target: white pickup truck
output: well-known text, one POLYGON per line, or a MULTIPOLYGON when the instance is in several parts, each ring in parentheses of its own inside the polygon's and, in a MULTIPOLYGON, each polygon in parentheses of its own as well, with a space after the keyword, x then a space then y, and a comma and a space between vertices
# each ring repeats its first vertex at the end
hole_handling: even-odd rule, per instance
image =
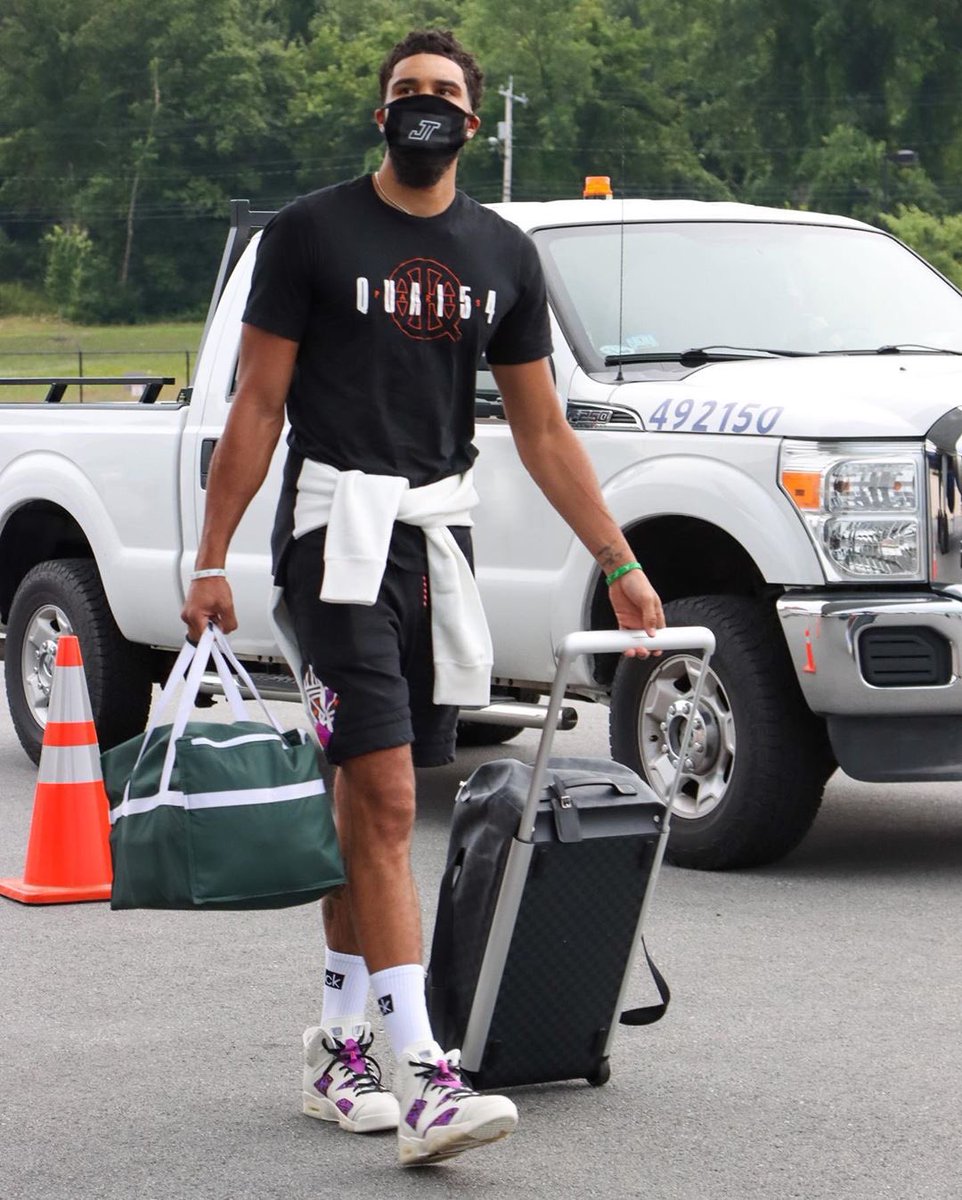
MULTIPOLYGON (((582 200, 497 206, 532 234, 547 270, 555 345, 553 364, 561 403, 596 466, 608 503, 663 598, 670 623, 708 625, 718 641, 673 826, 669 856, 678 864, 718 869, 772 861, 798 844, 817 812, 825 782, 837 764, 855 778, 883 782, 962 779, 962 478, 962 294, 896 239, 852 220, 803 212, 693 202, 582 200)), ((50 380, 48 402, 0 404, 0 619, 8 624, 5 675, 10 714, 28 754, 39 756, 56 638, 66 630, 79 634, 103 746, 143 728, 152 684, 184 634, 178 616, 202 521, 207 464, 231 404, 242 313, 262 214, 237 201, 192 387, 166 402, 148 379, 141 402, 72 403, 65 381, 50 380)), ((559 640, 571 630, 613 624, 600 572, 526 475, 517 458, 491 377, 480 365, 477 409, 478 481, 482 496, 475 536, 478 575, 495 645, 495 691, 502 705, 462 728, 476 742, 506 740, 548 688, 559 640)), ((611 751, 662 789, 671 773, 698 663, 690 654, 666 654, 656 660, 585 660, 571 685, 571 696, 610 704, 611 751)), ((264 673, 281 671, 268 622, 268 534, 283 451, 236 534, 228 563, 241 622, 232 643, 264 673)))

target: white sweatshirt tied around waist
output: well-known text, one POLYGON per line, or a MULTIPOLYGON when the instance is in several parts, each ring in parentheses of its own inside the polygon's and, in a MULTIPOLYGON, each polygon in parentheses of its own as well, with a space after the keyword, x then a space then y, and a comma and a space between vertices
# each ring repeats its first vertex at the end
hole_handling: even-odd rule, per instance
POLYGON ((470 511, 479 501, 471 471, 416 488, 402 477, 369 474, 356 470, 340 471, 326 464, 305 459, 299 476, 294 513, 294 538, 327 525, 324 577, 319 599, 331 603, 372 605, 376 602, 386 565, 394 521, 424 529, 431 597, 432 636, 435 674, 433 699, 436 704, 476 707, 488 704, 493 653, 491 639, 474 576, 448 525, 473 525, 470 511))

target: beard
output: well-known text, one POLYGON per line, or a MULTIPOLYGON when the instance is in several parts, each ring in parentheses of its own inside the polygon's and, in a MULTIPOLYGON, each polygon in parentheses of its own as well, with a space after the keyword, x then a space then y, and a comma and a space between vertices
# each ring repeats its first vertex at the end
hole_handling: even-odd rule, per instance
POLYGON ((389 151, 390 160, 397 179, 403 186, 415 189, 426 189, 434 186, 458 157, 459 150, 438 153, 422 150, 408 150, 392 147, 389 151))

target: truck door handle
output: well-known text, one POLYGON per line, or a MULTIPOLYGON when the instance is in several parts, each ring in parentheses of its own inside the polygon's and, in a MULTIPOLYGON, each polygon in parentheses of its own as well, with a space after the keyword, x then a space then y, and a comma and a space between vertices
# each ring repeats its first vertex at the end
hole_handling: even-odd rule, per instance
POLYGON ((200 485, 202 490, 206 490, 211 460, 218 439, 214 438, 204 438, 201 445, 200 470, 200 485))

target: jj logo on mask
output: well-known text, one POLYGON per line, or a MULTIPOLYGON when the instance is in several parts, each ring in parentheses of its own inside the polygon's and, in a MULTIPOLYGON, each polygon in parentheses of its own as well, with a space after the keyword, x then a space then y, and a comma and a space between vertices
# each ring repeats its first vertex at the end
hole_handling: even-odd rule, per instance
POLYGON ((400 98, 387 105, 384 132, 387 143, 392 152, 399 149, 417 150, 424 153, 455 154, 467 141, 466 120, 471 115, 443 97, 432 95, 414 95, 400 98))
POLYGON ((388 145, 391 163, 400 182, 411 188, 427 188, 433 186, 445 172, 467 140, 467 122, 471 114, 442 97, 434 95, 415 95, 398 98, 385 108, 384 135, 388 145))
POLYGON ((423 117, 418 127, 410 132, 408 136, 410 141, 429 141, 434 133, 442 127, 441 122, 423 117))

